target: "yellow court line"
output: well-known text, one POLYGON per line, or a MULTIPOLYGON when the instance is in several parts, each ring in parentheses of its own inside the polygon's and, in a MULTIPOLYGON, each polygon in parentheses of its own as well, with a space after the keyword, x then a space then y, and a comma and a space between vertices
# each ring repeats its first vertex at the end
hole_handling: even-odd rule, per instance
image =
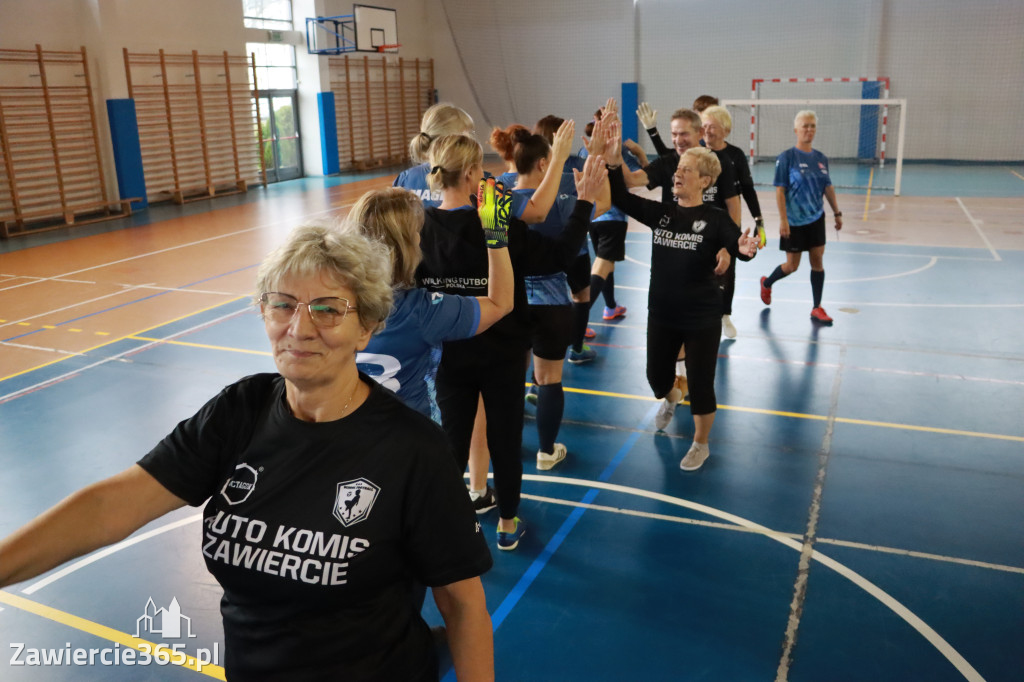
POLYGON ((127 339, 173 345, 233 352, 266 356, 272 356, 272 353, 268 351, 259 351, 230 347, 219 346, 208 344, 201 344, 197 343, 146 337, 135 335, 127 337, 127 339))
POLYGON ((866 222, 868 219, 869 208, 870 202, 871 192, 873 184, 873 167, 871 167, 869 174, 869 181, 865 200, 864 209, 862 220, 866 222))
MULTIPOLYGON (((834 422, 854 425, 871 426, 943 434, 1012 441, 1013 442, 1024 442, 1024 437, 1018 436, 921 426, 906 424, 836 417, 834 422)), ((734 406, 718 404, 718 409, 748 413, 821 421, 828 420, 828 416, 802 413, 788 412, 758 408, 734 406)), ((643 396, 567 387, 562 388, 566 392, 597 396, 649 401, 658 401, 652 396, 643 396)))
POLYGON ((210 663, 199 664, 195 657, 184 654, 177 652, 170 648, 141 639, 120 631, 11 593, 0 590, 0 602, 61 624, 118 644, 147 653, 153 657, 166 655, 171 664, 192 670, 219 680, 226 680, 224 670, 221 666, 210 663))
MULTIPOLYGON (((201 313, 248 298, 250 296, 239 296, 232 299, 197 310, 126 335, 105 341, 101 343, 83 350, 76 355, 80 356, 96 350, 105 347, 144 333, 188 318, 201 313)), ((65 361, 69 357, 62 357, 1 378, 1 382, 65 361)))

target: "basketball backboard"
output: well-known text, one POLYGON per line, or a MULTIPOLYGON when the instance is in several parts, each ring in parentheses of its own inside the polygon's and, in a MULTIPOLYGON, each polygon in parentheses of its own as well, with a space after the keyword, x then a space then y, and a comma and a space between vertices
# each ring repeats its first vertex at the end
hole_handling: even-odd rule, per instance
POLYGON ((382 52, 397 52, 398 47, 397 30, 397 11, 393 9, 355 4, 353 10, 357 51, 382 52))

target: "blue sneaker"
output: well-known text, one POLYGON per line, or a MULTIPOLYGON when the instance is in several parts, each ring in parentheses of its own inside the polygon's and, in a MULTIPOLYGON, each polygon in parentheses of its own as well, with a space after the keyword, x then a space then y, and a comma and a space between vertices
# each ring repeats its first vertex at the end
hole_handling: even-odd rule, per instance
POLYGON ((516 525, 514 531, 510 533, 497 530, 497 545, 499 550, 512 551, 518 546, 520 540, 525 533, 525 525, 518 517, 514 517, 514 521, 516 525))
POLYGON ((568 356, 568 361, 573 364, 582 364, 593 361, 597 356, 597 352, 589 346, 583 343, 582 350, 578 352, 570 348, 568 356))
POLYGON ((625 306, 618 305, 613 308, 605 307, 603 313, 603 319, 607 321, 622 318, 626 316, 627 310, 625 306))

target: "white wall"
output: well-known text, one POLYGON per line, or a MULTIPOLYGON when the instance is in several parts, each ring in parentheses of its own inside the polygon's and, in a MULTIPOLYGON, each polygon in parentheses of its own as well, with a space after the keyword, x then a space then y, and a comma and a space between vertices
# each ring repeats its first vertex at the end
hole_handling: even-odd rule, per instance
MULTIPOLYGON (((434 58, 436 86, 441 99, 459 104, 473 116, 482 140, 493 125, 530 124, 549 112, 576 119, 581 126, 606 97, 619 94, 621 82, 639 82, 641 99, 648 99, 663 117, 704 92, 728 99, 748 98, 751 78, 763 76, 890 76, 893 97, 909 99, 907 159, 1024 160, 1024 93, 1024 3, 1019 0, 731 0, 433 0, 374 0, 371 4, 396 8, 401 57, 434 58)), ((121 49, 243 53, 246 40, 240 0, 0 0, 0 44, 3 48, 69 50, 87 46, 103 136, 108 135, 103 100, 127 95, 121 49)), ((305 161, 311 174, 319 169, 319 133, 315 126, 315 92, 324 88, 324 69, 314 73, 311 64, 323 64, 323 58, 306 58, 299 47, 305 161)), ((304 27, 304 14, 333 15, 352 13, 351 0, 296 0, 296 27, 304 27)))

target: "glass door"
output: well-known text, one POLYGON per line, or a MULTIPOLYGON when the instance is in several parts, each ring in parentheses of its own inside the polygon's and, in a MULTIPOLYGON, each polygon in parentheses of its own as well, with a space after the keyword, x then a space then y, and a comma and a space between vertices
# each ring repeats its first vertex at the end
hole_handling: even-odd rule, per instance
POLYGON ((259 92, 259 109, 263 139, 262 155, 268 183, 303 177, 301 150, 298 126, 297 95, 295 90, 271 90, 259 92))

